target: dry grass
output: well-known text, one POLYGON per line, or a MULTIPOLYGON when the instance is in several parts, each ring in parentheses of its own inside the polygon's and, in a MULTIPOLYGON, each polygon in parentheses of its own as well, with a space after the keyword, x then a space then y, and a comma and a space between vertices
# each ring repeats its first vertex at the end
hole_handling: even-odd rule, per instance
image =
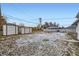
MULTIPOLYGON (((5 39, 4 41, 0 41, 0 55, 2 56, 6 55, 7 56, 68 56, 73 55, 73 50, 72 52, 73 48, 72 45, 68 44, 70 43, 66 44, 68 43, 60 40, 60 39, 55 41, 51 41, 50 43, 50 39, 46 38, 48 39, 44 39, 40 41, 34 41, 30 42, 30 41, 27 42, 28 44, 21 46, 16 45, 16 39, 17 39, 19 38, 19 36, 16 38, 16 36, 14 39, 13 35, 10 39, 10 37, 5 39)), ((21 38, 24 37, 25 37, 25 38, 22 39, 27 39, 26 38, 26 36, 20 36, 21 38)), ((75 48, 74 52, 76 50, 75 48)), ((78 56, 78 53, 77 54, 78 56)))
POLYGON ((68 32, 67 35, 71 37, 69 38, 72 39, 77 40, 77 34, 73 32, 68 32))
MULTIPOLYGON (((0 41, 0 55, 2 56, 6 55, 7 56, 51 56, 64 55, 70 55, 70 52, 66 50, 66 52, 64 47, 66 47, 64 45, 62 46, 59 45, 59 48, 56 47, 52 44, 51 46, 50 43, 46 42, 48 43, 43 42, 43 41, 41 42, 28 42, 28 45, 24 46, 22 46, 18 47, 16 44, 15 40, 11 40, 7 39, 4 41, 0 41), (62 50, 62 48, 63 48, 63 49, 62 50)), ((49 40, 45 39, 44 41, 47 41, 49 40)))
POLYGON ((49 41, 49 39, 43 39, 43 41, 49 41))

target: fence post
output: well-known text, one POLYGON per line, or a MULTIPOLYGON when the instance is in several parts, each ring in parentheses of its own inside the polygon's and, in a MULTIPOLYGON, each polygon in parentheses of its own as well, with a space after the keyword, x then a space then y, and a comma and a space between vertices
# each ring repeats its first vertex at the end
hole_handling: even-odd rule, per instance
POLYGON ((8 29, 7 26, 8 28, 7 24, 5 24, 6 28, 6 37, 7 35, 8 30, 7 32, 8 29))
POLYGON ((16 33, 16 24, 15 26, 15 35, 16 33))

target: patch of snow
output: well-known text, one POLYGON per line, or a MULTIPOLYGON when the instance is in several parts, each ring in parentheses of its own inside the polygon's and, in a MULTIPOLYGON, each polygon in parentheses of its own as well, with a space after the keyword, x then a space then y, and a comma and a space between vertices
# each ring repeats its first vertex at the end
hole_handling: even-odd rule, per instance
POLYGON ((41 42, 45 39, 48 39, 49 41, 48 40, 49 44, 54 43, 54 42, 63 38, 65 38, 65 33, 61 33, 57 32, 59 33, 43 33, 35 34, 31 34, 28 36, 25 35, 26 39, 23 37, 19 38, 21 39, 16 40, 16 44, 19 45, 27 45, 29 41, 31 43, 34 42, 41 42))

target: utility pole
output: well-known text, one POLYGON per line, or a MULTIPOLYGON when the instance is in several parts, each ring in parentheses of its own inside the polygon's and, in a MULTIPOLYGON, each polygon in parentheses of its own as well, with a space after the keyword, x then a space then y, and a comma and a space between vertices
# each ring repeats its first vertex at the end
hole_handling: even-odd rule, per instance
POLYGON ((2 30, 1 19, 1 3, 0 5, 0 35, 2 35, 2 30))
POLYGON ((41 28, 42 22, 42 18, 39 18, 39 28, 41 28))
POLYGON ((0 31, 2 31, 3 26, 6 22, 6 21, 2 15, 1 11, 2 13, 1 6, 1 2, 0 4, 0 31))
POLYGON ((0 5, 0 20, 1 18, 1 3, 0 5))

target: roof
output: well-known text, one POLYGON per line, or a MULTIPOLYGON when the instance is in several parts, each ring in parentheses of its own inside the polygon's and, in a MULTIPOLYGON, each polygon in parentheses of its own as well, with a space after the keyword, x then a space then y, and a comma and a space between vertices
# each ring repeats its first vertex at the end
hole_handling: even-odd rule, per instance
POLYGON ((79 21, 79 19, 77 19, 72 25, 72 26, 75 25, 77 26, 77 24, 79 21))
POLYGON ((66 27, 65 29, 76 29, 76 26, 68 26, 70 27, 66 27))
POLYGON ((50 28, 48 29, 55 28, 60 28, 56 26, 51 26, 47 28, 50 28))
POLYGON ((75 25, 77 26, 77 24, 79 21, 79 11, 78 14, 76 16, 77 20, 72 24, 72 26, 75 25))
POLYGON ((79 18, 79 11, 78 14, 77 13, 76 18, 79 18))
POLYGON ((11 23, 7 23, 3 25, 7 25, 16 26, 23 28, 34 28, 32 27, 26 26, 22 26, 11 23))
POLYGON ((18 25, 11 23, 7 23, 3 25, 7 25, 18 26, 18 25))

